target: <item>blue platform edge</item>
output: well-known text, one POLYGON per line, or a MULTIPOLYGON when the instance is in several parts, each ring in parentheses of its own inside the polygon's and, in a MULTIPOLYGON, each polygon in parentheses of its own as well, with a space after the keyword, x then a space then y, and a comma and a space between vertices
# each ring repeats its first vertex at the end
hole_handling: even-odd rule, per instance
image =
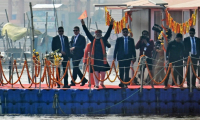
POLYGON ((0 89, 0 97, 1 101, 0 104, 0 108, 3 114, 59 114, 63 115, 70 114, 128 114, 188 114, 200 114, 200 90, 194 88, 192 93, 189 92, 189 89, 174 89, 143 89, 142 94, 139 89, 95 89, 90 91, 89 89, 80 90, 78 89, 65 89, 67 90, 59 89, 44 89, 40 91, 37 89, 0 89))

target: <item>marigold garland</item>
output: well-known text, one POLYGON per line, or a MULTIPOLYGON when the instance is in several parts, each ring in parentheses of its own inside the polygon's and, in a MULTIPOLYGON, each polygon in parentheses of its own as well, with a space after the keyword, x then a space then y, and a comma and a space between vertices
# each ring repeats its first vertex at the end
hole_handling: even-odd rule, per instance
MULTIPOLYGON (((114 29, 115 33, 116 34, 117 34, 121 33, 122 29, 129 25, 128 22, 128 18, 132 21, 131 15, 127 12, 125 12, 125 14, 120 21, 115 21, 114 19, 113 28, 111 29, 114 29)), ((107 11, 107 7, 105 7, 105 22, 106 26, 109 26, 110 22, 112 18, 108 10, 107 11)), ((129 31, 131 35, 133 35, 131 29, 129 31)))
POLYGON ((174 33, 179 33, 184 34, 189 33, 189 29, 191 26, 195 26, 196 24, 197 9, 195 10, 191 17, 192 18, 187 19, 189 20, 183 23, 179 23, 174 20, 171 16, 167 9, 165 11, 165 15, 166 19, 165 17, 166 25, 170 28, 171 28, 174 33))

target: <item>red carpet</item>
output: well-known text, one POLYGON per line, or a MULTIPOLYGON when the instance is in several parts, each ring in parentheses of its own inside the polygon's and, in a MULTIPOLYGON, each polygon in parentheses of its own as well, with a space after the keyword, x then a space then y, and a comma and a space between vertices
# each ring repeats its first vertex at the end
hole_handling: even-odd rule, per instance
MULTIPOLYGON (((32 85, 31 88, 28 88, 29 84, 24 84, 22 85, 26 88, 22 88, 20 84, 16 84, 12 87, 14 88, 11 87, 13 86, 9 85, 0 86, 0 89, 34 89, 39 89, 39 85, 36 86, 36 88, 35 87, 35 85, 32 85)), ((88 84, 85 84, 85 86, 81 86, 78 84, 79 85, 73 86, 70 88, 57 88, 57 86, 54 86, 53 89, 89 89, 88 84)), ((117 85, 105 85, 106 88, 104 89, 122 89, 117 85)), ((129 84, 128 89, 136 89, 140 88, 140 85, 130 85, 129 84)), ((164 85, 154 85, 154 88, 159 89, 164 89, 164 85)), ((46 84, 41 84, 41 89, 49 89, 46 84)), ((152 85, 144 85, 143 88, 146 89, 152 89, 151 86, 152 85)), ((180 88, 178 87, 174 86, 170 86, 170 88, 180 88)), ((103 89, 100 85, 99 89, 103 89)), ((94 89, 94 88, 93 84, 91 88, 94 89)), ((50 89, 52 89, 51 87, 50 89)))

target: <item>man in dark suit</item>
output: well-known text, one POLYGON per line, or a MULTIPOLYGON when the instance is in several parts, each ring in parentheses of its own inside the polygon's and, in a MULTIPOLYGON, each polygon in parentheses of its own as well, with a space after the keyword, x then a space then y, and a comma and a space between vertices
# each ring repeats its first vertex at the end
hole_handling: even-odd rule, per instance
MULTIPOLYGON (((63 27, 59 27, 58 30, 58 34, 60 35, 58 35, 54 37, 53 36, 52 45, 52 51, 58 50, 59 48, 59 51, 57 52, 61 53, 63 58, 64 58, 62 64, 64 73, 66 68, 67 62, 69 59, 70 61, 70 52, 69 45, 69 41, 67 36, 63 35, 64 31, 64 28, 63 27)), ((70 88, 70 86, 68 86, 68 74, 67 72, 64 78, 64 87, 62 88, 70 88)), ((58 69, 59 71, 59 76, 60 74, 60 68, 58 69)), ((60 88, 60 86, 58 83, 58 88, 60 88)))
MULTIPOLYGON (((83 75, 80 70, 79 67, 80 62, 84 54, 84 50, 86 45, 86 41, 84 36, 79 33, 80 31, 79 27, 77 26, 75 26, 73 32, 74 30, 74 34, 75 34, 72 38, 70 42, 71 47, 70 50, 72 54, 72 62, 74 67, 73 68, 73 79, 76 80, 77 76, 77 74, 80 78, 81 80, 83 76, 83 75)), ((84 86, 87 81, 88 81, 85 77, 82 82, 81 86, 84 86)), ((71 85, 69 86, 75 86, 75 84, 72 80, 71 82, 71 85)))
MULTIPOLYGON (((128 82, 129 80, 129 75, 130 65, 131 61, 135 62, 136 58, 136 54, 135 47, 134 39, 128 36, 128 30, 127 28, 123 28, 122 32, 123 36, 118 38, 117 38, 114 51, 114 61, 117 57, 117 59, 119 63, 119 67, 120 77, 123 81, 128 82), (124 77, 124 70, 125 72, 125 80, 124 77)), ((119 86, 122 87, 127 87, 127 85, 125 85, 122 83, 120 83, 119 86)))
MULTIPOLYGON (((200 55, 200 39, 194 36, 195 34, 195 29, 193 28, 192 27, 189 31, 190 36, 185 38, 183 44, 184 42, 185 52, 185 57, 188 57, 189 56, 189 52, 191 52, 191 56, 192 62, 195 70, 196 72, 197 66, 198 65, 196 65, 200 55)), ((190 86, 190 82, 191 78, 190 79, 190 74, 188 71, 187 76, 187 84, 188 88, 190 86)), ((196 84, 196 78, 194 74, 193 73, 192 80, 192 86, 195 87, 196 87, 195 82, 196 84)), ((185 59, 185 63, 186 61, 188 59, 185 59)), ((189 70, 190 72, 190 69, 189 70)))
MULTIPOLYGON (((185 49, 184 51, 184 46, 182 42, 183 37, 182 34, 178 33, 176 36, 175 40, 169 42, 167 47, 166 56, 166 62, 168 63, 172 63, 173 68, 173 72, 176 83, 177 81, 177 77, 179 77, 179 83, 182 84, 183 78, 183 63, 182 58, 183 60, 185 49)), ((170 75, 169 73, 164 83, 165 87, 163 88, 169 88, 168 84, 169 76, 170 75)), ((168 72, 171 73, 171 72, 172 71, 168 72)), ((182 87, 184 86, 179 86, 182 87)), ((169 70, 169 67, 168 68, 169 70)))

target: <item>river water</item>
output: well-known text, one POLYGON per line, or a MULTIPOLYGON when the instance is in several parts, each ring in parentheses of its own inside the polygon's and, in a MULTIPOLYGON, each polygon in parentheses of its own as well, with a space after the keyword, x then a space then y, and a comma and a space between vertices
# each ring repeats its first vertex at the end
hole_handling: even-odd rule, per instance
POLYGON ((39 115, 26 116, 24 115, 2 115, 4 116, 0 116, 0 120, 56 120, 54 119, 59 120, 96 120, 94 119, 99 120, 200 120, 200 117, 198 116, 170 116, 166 115, 160 116, 157 115, 153 116, 139 115, 141 116, 128 116, 110 115, 103 115, 91 116, 83 115, 77 116, 73 115, 65 116, 57 116, 39 115))

